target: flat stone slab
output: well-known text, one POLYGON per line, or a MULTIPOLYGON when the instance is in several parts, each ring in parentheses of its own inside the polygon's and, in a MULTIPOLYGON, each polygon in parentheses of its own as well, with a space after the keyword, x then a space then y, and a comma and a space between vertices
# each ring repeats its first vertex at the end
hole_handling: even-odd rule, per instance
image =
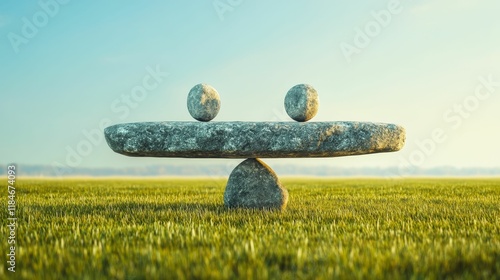
POLYGON ((218 158, 286 158, 309 157, 335 157, 397 151, 404 147, 405 137, 405 131, 403 127, 393 124, 362 122, 309 122, 305 123, 289 122, 144 122, 136 123, 117 124, 106 128, 104 132, 107 143, 113 151, 127 156, 148 157, 218 158))

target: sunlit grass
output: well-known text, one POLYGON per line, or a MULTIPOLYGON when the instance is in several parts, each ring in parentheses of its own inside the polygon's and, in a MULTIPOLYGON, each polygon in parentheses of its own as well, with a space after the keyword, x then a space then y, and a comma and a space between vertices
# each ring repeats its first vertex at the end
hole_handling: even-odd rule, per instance
MULTIPOLYGON (((489 279, 500 278, 500 179, 441 180, 431 179, 389 180, 323 180, 289 179, 283 181, 290 193, 289 205, 284 212, 245 210, 227 210, 223 206, 224 181, 204 180, 21 180, 17 184, 17 212, 19 220, 16 277, 27 279, 63 279, 70 278, 93 279, 190 279, 195 278, 264 279, 324 279, 343 278, 347 279, 444 278, 489 279)), ((1 231, 3 252, 7 252, 7 228, 2 226, 1 231)), ((11 276, 4 260, 0 277, 11 276)), ((2 222, 7 220, 7 211, 1 211, 2 222)))

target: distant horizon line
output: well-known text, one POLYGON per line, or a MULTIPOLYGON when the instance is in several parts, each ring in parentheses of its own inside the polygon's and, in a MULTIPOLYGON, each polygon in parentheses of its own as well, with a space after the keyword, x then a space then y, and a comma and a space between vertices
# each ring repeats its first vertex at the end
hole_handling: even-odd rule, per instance
MULTIPOLYGON (((164 164, 155 164, 140 166, 118 167, 78 167, 62 169, 57 169, 55 166, 46 164, 18 164, 14 163, 17 167, 17 175, 25 177, 35 177, 39 178, 44 177, 50 178, 55 177, 95 177, 99 178, 108 177, 141 177, 139 178, 151 177, 155 178, 162 177, 190 177, 194 178, 199 177, 227 177, 232 171, 237 164, 198 164, 194 165, 166 163, 164 164)), ((349 167, 321 165, 313 165, 285 164, 280 163, 272 165, 272 169, 280 176, 299 177, 319 177, 323 178, 332 177, 338 178, 345 177, 389 178, 426 177, 496 177, 500 176, 500 167, 465 167, 443 166, 416 168, 407 169, 396 166, 369 166, 349 167)), ((8 168, 1 168, 0 174, 6 175, 8 168)))
MULTIPOLYGON (((136 175, 132 176, 126 175, 121 176, 119 175, 108 175, 98 176, 94 175, 82 176, 43 176, 45 175, 37 176, 29 175, 21 176, 22 179, 33 180, 31 179, 52 180, 79 180, 83 179, 94 180, 110 180, 117 179, 140 180, 146 179, 147 180, 164 180, 162 179, 179 180, 228 180, 229 174, 224 176, 222 175, 212 176, 202 175, 185 175, 181 176, 159 175, 136 175)), ((423 179, 458 180, 461 179, 482 179, 486 180, 495 179, 500 179, 500 174, 498 175, 465 175, 459 176, 437 175, 433 176, 429 175, 415 175, 396 177, 382 176, 384 175, 376 176, 336 176, 300 175, 280 175, 280 180, 297 179, 303 179, 328 180, 332 179, 349 180, 369 179, 392 180, 423 179)))

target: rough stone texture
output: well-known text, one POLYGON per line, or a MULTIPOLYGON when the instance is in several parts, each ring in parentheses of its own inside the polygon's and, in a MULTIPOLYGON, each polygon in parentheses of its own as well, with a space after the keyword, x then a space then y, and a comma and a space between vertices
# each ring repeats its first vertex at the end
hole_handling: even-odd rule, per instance
POLYGON ((296 121, 301 122, 305 122, 311 119, 316 115, 318 111, 319 103, 318 95, 316 91, 312 86, 305 84, 300 84, 291 88, 287 93, 284 101, 285 109, 287 113, 290 117, 296 121))
POLYGON ((224 195, 224 205, 229 208, 265 209, 284 209, 288 201, 288 192, 281 184, 277 176, 272 169, 259 159, 247 159, 238 165, 230 174, 224 195))
POLYGON ((396 151, 400 150, 404 145, 405 139, 405 129, 393 124, 388 124, 361 122, 311 122, 305 123, 289 122, 146 122, 144 123, 131 123, 114 125, 105 129, 105 137, 108 144, 115 152, 130 156, 167 157, 206 158, 285 158, 308 157, 334 157, 396 151))
POLYGON ((215 118, 220 110, 220 98, 218 92, 214 88, 209 85, 203 84, 198 84, 193 87, 188 94, 187 103, 188 110, 192 117, 197 120, 207 122, 215 118))

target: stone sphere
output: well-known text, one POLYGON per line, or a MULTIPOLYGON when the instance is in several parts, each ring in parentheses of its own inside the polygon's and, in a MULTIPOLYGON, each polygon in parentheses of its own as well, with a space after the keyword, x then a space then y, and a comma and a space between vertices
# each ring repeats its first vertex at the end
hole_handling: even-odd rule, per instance
POLYGON ((190 91, 188 95, 187 102, 188 111, 193 118, 199 121, 208 122, 216 117, 220 109, 220 97, 218 93, 212 86, 205 84, 196 84, 190 91))
POLYGON ((316 115, 318 111, 319 103, 318 95, 316 91, 312 86, 305 84, 298 84, 290 89, 287 93, 285 97, 284 103, 286 112, 290 117, 296 121, 301 122, 305 122, 311 119, 316 115))

